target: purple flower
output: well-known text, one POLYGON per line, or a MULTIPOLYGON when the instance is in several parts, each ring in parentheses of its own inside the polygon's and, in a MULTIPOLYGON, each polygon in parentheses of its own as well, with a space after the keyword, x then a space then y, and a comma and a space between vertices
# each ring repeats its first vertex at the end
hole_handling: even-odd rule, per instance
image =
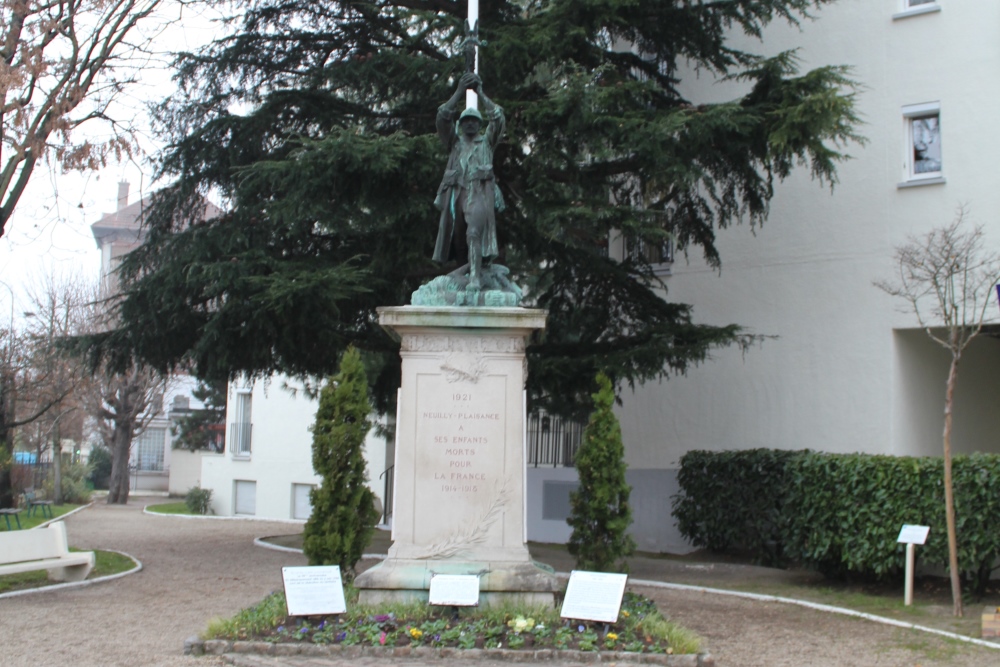
POLYGON ((378 623, 382 623, 387 621, 391 619, 391 615, 375 615, 374 620, 378 623))
POLYGON ((336 635, 335 640, 337 642, 342 642, 346 637, 346 631, 342 631, 336 635))
POLYGON ((582 633, 583 632, 585 631, 585 626, 581 624, 581 625, 578 626, 578 632, 582 633))
POLYGON ((322 630, 325 626, 325 620, 324 620, 319 624, 318 629, 322 630))
POLYGON ((433 642, 434 640, 435 642, 440 641, 440 634, 435 634, 433 638, 433 642))
POLYGON ((280 633, 284 632, 285 628, 283 625, 281 625, 277 627, 276 631, 279 633, 280 633))
POLYGON ((300 634, 304 634, 309 632, 309 628, 306 626, 304 626, 300 628, 299 631, 300 634))

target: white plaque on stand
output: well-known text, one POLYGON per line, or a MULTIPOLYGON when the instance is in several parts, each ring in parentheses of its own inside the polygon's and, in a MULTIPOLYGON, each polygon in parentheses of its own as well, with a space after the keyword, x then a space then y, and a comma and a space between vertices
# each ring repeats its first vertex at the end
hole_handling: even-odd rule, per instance
POLYGON ((340 566, 304 566, 302 567, 283 567, 282 571, 288 614, 294 616, 327 615, 344 613, 346 609, 340 566))
POLYGON ((897 543, 913 544, 924 545, 929 533, 929 527, 925 526, 904 524, 897 539, 897 543))
POLYGON ((430 579, 429 602, 432 605, 457 606, 477 606, 479 602, 479 577, 475 575, 435 575, 430 579))
POLYGON ((627 580, 627 574, 606 573, 582 571, 572 571, 560 615, 564 618, 598 621, 612 623, 617 621, 627 580))

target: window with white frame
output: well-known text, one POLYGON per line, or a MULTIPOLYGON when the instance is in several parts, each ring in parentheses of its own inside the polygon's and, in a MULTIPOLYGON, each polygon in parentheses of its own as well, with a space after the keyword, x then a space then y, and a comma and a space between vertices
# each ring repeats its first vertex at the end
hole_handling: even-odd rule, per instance
POLYGON ((252 405, 251 400, 252 394, 248 391, 241 391, 236 393, 235 398, 234 421, 231 425, 230 439, 232 456, 237 457, 249 457, 251 453, 252 432, 251 411, 252 405))
POLYGON ((943 174, 942 161, 942 132, 940 104, 935 102, 904 107, 903 111, 905 134, 905 181, 912 183, 932 180, 940 183, 943 174))
POLYGON ((310 493, 315 486, 311 484, 298 484, 292 483, 292 519, 309 519, 312 512, 310 493))
POLYGON ((893 15, 893 20, 924 14, 941 11, 941 7, 936 0, 901 0, 901 11, 893 15))
POLYGON ((166 428, 147 428, 138 438, 136 446, 136 468, 141 471, 162 471, 164 467, 164 451, 166 439, 166 428))
POLYGON ((252 516, 256 514, 256 481, 244 480, 234 480, 234 514, 252 516))

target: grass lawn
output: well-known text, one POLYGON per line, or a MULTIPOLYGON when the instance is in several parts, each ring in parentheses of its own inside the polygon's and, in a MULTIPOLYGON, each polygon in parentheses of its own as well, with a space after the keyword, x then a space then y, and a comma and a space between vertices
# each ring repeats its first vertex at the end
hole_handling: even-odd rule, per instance
POLYGON ((187 508, 185 501, 179 501, 181 502, 164 503, 146 506, 146 508, 149 512, 174 515, 196 515, 187 508))
MULTIPOLYGON (((19 513, 20 524, 22 529, 29 529, 51 520, 49 516, 42 516, 42 508, 35 508, 32 516, 29 518, 26 510, 19 513)), ((80 505, 68 504, 51 506, 53 517, 57 518, 70 512, 80 507, 80 505)), ((0 521, 0 532, 4 532, 7 530, 6 521, 0 521)), ((11 517, 11 530, 17 530, 14 517, 11 517)))
MULTIPOLYGON (((87 579, 93 579, 130 570, 135 566, 135 561, 118 553, 96 550, 96 564, 87 579)), ((42 587, 60 582, 49 582, 46 571, 35 571, 20 574, 0 576, 0 593, 42 587)), ((71 547, 70 551, 81 551, 71 547)))

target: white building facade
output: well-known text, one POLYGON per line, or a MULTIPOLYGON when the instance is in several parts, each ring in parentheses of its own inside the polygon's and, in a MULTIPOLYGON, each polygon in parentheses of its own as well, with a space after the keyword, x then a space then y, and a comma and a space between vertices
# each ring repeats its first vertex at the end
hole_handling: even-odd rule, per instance
MULTIPOLYGON (((768 220, 758 231, 743 225, 718 232, 722 272, 711 269, 693 252, 689 261, 678 257, 665 281, 669 300, 693 304, 695 321, 718 325, 738 323, 752 333, 775 336, 744 353, 734 348, 714 352, 711 359, 683 376, 625 391, 620 415, 629 469, 648 478, 637 490, 637 511, 659 518, 665 528, 657 538, 639 542, 640 548, 677 548, 669 502, 680 457, 687 451, 768 448, 903 455, 940 455, 948 352, 931 341, 902 303, 873 286, 873 281, 895 279, 894 249, 908 240, 950 223, 964 204, 971 222, 982 224, 993 249, 1000 249, 1000 190, 993 158, 1000 153, 1000 124, 992 122, 1000 97, 990 75, 1000 70, 1000 3, 899 0, 843 0, 816 12, 816 21, 803 21, 801 30, 777 24, 766 31, 762 45, 747 41, 747 50, 772 54, 798 47, 803 71, 826 65, 848 64, 861 87, 857 101, 867 145, 846 147, 853 159, 841 164, 834 191, 811 180, 803 167, 776 188, 768 220), (648 483, 666 490, 651 496, 648 483)), ((1000 452, 1000 337, 980 336, 963 357, 958 383, 953 444, 955 453, 1000 452)), ((682 84, 690 98, 699 102, 733 99, 735 87, 690 77, 682 84)), ((995 322, 1000 314, 994 298, 987 313, 995 322)))
MULTIPOLYGON (((231 382, 228 389, 225 452, 218 454, 204 454, 201 460, 201 486, 213 490, 212 509, 219 516, 252 516, 269 519, 305 521, 311 513, 309 491, 321 483, 312 466, 312 428, 319 400, 312 397, 303 382, 282 376, 273 376, 266 381, 231 382)), ((392 464, 390 452, 387 465, 387 445, 373 427, 366 442, 365 457, 368 468, 368 485, 382 503, 388 473, 382 476, 392 464)))

